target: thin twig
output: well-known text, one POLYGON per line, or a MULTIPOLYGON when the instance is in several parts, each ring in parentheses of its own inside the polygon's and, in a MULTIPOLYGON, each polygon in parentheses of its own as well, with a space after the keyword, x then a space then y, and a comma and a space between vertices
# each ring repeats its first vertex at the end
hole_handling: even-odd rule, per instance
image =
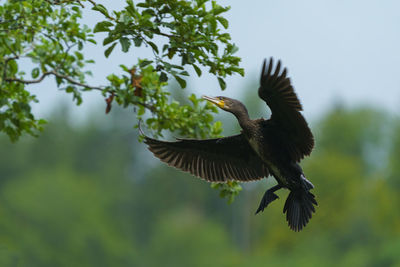
POLYGON ((132 104, 137 105, 138 105, 142 106, 146 108, 152 112, 156 112, 156 108, 154 106, 144 103, 136 101, 133 101, 132 104))
POLYGON ((84 8, 86 7, 82 4, 80 0, 76 0, 81 7, 84 8))
POLYGON ((94 6, 97 5, 93 0, 86 0, 89 2, 94 6))
POLYGON ((170 38, 174 37, 177 38, 177 36, 176 35, 172 35, 161 32, 154 32, 153 30, 153 33, 159 35, 164 36, 170 38))
POLYGON ((67 58, 67 57, 69 54, 70 49, 74 47, 75 46, 77 45, 75 44, 69 45, 64 39, 65 44, 67 48, 65 52, 64 51, 64 56, 62 60, 57 66, 55 69, 57 70, 62 66, 63 66, 67 58))

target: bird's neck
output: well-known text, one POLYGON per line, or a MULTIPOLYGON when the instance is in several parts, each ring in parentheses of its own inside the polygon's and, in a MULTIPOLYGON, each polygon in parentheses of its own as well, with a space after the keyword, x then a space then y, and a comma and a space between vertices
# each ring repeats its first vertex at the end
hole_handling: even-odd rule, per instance
POLYGON ((247 111, 248 110, 244 110, 244 111, 238 113, 234 113, 234 114, 238 121, 241 127, 244 131, 248 131, 250 130, 252 126, 252 122, 247 111))

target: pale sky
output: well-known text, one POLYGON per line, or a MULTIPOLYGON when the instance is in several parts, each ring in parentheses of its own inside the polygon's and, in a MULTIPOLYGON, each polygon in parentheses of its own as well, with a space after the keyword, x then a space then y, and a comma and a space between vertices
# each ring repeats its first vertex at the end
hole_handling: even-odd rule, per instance
MULTIPOLYGON (((400 1, 337 0, 333 1, 313 0, 298 1, 280 0, 260 1, 217 1, 222 5, 230 5, 231 9, 226 16, 230 23, 229 31, 233 41, 240 49, 237 55, 242 58, 242 66, 246 73, 245 78, 238 75, 227 78, 227 90, 221 92, 215 77, 205 72, 202 77, 190 79, 189 84, 197 94, 222 95, 237 97, 245 87, 248 94, 257 94, 257 88, 246 88, 245 86, 258 80, 263 58, 271 56, 282 61, 283 65, 287 67, 294 87, 303 104, 306 117, 316 119, 340 100, 348 106, 357 106, 366 104, 398 114, 400 101, 400 1)), ((103 57, 104 48, 100 45, 97 47, 90 45, 85 52, 85 57, 95 59, 96 63, 93 67, 95 77, 88 79, 92 85, 105 85, 105 76, 113 72, 119 73, 119 64, 131 65, 136 62, 137 56, 144 57, 152 55, 148 51, 131 49, 127 54, 122 53, 118 45, 108 60, 103 57)), ((54 90, 53 83, 48 81, 43 84, 32 86, 32 90, 38 95, 41 103, 35 107, 35 111, 42 115, 57 103, 58 99, 72 99, 69 95, 54 90)), ((97 92, 84 98, 83 107, 73 107, 79 114, 96 104, 104 102, 97 92)), ((92 26, 100 16, 89 10, 82 22, 92 26)), ((117 9, 124 5, 124 1, 97 1, 117 9)))

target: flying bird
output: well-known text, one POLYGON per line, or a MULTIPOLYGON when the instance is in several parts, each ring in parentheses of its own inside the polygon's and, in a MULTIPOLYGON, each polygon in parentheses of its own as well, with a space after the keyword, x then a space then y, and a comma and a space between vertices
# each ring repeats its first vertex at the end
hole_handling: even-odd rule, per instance
POLYGON ((202 97, 224 110, 233 114, 237 119, 242 129, 240 134, 221 138, 200 140, 192 139, 178 139, 174 142, 161 141, 145 136, 144 141, 147 145, 149 150, 158 158, 169 165, 211 182, 248 181, 259 180, 270 175, 275 178, 277 184, 265 192, 257 210, 256 214, 263 210, 273 201, 279 197, 274 192, 284 187, 290 191, 285 203, 283 211, 286 215, 286 219, 290 228, 295 231, 300 231, 310 220, 317 204, 315 196, 309 191, 315 187, 305 176, 299 162, 306 156, 310 155, 314 146, 314 139, 311 131, 305 119, 301 113, 302 106, 287 75, 286 67, 281 72, 281 64, 279 60, 275 67, 272 58, 268 62, 264 59, 258 92, 259 97, 266 102, 271 111, 271 117, 267 119, 262 118, 254 120, 250 119, 247 109, 240 101, 222 96, 213 97, 205 96, 202 97))

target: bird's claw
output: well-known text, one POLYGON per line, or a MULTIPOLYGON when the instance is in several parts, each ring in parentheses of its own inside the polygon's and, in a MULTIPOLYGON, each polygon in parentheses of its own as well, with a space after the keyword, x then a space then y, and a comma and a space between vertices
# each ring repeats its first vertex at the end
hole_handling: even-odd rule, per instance
POLYGON ((266 191, 263 197, 257 210, 255 214, 259 213, 260 211, 264 211, 265 208, 273 201, 279 198, 275 193, 268 190, 269 191, 266 191))

